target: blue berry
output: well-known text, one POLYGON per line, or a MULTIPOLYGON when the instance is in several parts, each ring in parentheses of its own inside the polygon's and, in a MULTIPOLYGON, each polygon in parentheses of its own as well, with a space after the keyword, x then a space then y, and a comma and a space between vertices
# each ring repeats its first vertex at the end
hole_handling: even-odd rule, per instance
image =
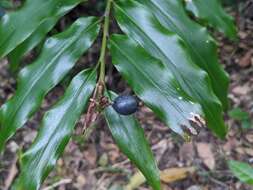
POLYGON ((116 112, 122 115, 128 115, 132 114, 136 112, 138 108, 138 103, 135 97, 128 95, 124 95, 122 96, 118 96, 114 101, 112 106, 116 112))

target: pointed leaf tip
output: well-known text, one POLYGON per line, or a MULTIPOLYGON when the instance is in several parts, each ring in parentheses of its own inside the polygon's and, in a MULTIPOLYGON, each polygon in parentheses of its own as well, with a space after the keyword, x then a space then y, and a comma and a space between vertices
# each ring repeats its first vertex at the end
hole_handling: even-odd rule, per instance
MULTIPOLYGON (((132 0, 119 0, 114 4, 116 19, 120 27, 130 38, 134 40, 152 56, 157 59, 160 60, 163 65, 168 68, 175 79, 174 80, 180 87, 184 90, 184 94, 187 94, 193 101, 200 104, 204 112, 208 127, 217 135, 223 139, 227 131, 223 118, 223 111, 221 103, 214 93, 210 81, 208 74, 193 62, 188 49, 184 41, 180 37, 163 26, 156 18, 149 9, 136 1, 132 0)), ((183 97, 178 96, 178 100, 183 97)), ((153 74, 155 70, 150 72, 153 74)), ((154 91, 149 93, 155 93, 154 91)))

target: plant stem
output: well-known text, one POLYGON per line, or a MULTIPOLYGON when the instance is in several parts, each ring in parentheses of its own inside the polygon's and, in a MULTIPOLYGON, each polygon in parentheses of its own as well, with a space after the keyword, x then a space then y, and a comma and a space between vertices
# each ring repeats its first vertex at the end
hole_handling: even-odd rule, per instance
POLYGON ((100 68, 99 83, 104 86, 105 80, 105 57, 107 42, 107 38, 109 30, 110 14, 112 0, 107 0, 107 4, 106 6, 104 22, 103 31, 103 35, 102 42, 101 51, 98 63, 100 64, 100 68))

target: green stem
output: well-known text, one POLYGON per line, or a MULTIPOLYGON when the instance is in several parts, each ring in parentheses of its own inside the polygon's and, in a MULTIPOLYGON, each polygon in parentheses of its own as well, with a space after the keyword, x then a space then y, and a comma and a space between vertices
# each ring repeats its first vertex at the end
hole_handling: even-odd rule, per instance
POLYGON ((107 4, 106 6, 104 22, 103 31, 103 35, 102 42, 101 51, 98 63, 100 64, 100 68, 99 83, 103 85, 104 85, 105 81, 105 57, 107 42, 107 38, 109 31, 110 13, 112 0, 107 0, 107 4))

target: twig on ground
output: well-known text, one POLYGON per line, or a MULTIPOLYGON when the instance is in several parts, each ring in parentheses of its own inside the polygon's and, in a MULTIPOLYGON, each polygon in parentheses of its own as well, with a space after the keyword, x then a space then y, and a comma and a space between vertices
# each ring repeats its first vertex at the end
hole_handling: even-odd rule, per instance
POLYGON ((130 160, 128 159, 124 160, 122 162, 118 162, 112 165, 112 167, 122 167, 126 164, 130 163, 130 160))
POLYGON ((43 190, 50 190, 55 188, 56 187, 60 186, 61 185, 68 184, 72 182, 72 179, 63 179, 49 186, 42 189, 43 190))
POLYGON ((214 178, 210 176, 209 175, 209 179, 213 182, 221 186, 226 188, 227 190, 228 186, 229 185, 227 185, 221 181, 214 178))
POLYGON ((108 173, 124 173, 128 175, 129 175, 130 171, 127 170, 127 169, 116 167, 109 166, 107 167, 99 167, 91 171, 91 173, 107 172, 108 173))
POLYGON ((98 180, 93 189, 94 190, 105 190, 105 188, 100 185, 104 183, 102 182, 106 179, 107 175, 108 174, 103 174, 98 180))

